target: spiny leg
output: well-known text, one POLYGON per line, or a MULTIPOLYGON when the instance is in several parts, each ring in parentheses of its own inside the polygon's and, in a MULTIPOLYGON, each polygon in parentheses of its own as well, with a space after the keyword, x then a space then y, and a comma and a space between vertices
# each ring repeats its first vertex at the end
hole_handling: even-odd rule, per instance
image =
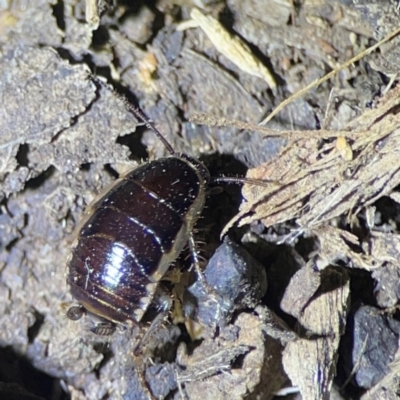
MULTIPOLYGON (((141 363, 140 368, 136 368, 137 377, 143 391, 148 400, 157 400, 155 396, 153 396, 148 383, 147 383, 145 375, 145 368, 143 360, 142 359, 141 363)), ((136 363, 137 366, 140 363, 136 363)))
POLYGON ((162 291, 158 287, 158 292, 153 301, 153 307, 155 307, 155 311, 157 314, 153 320, 152 318, 151 324, 147 327, 145 332, 136 345, 134 349, 134 353, 137 357, 141 352, 140 348, 146 345, 149 341, 152 335, 161 327, 165 320, 172 306, 172 300, 169 294, 162 291))
MULTIPOLYGON (((219 320, 220 310, 220 296, 218 293, 207 281, 202 270, 201 271, 199 256, 196 249, 195 239, 194 238, 193 233, 189 233, 188 243, 191 254, 192 260, 195 270, 200 282, 204 289, 205 293, 209 296, 210 300, 217 304, 216 310, 215 321, 219 320)), ((211 328, 216 329, 216 325, 211 328)), ((218 323, 216 322, 215 325, 218 323)))

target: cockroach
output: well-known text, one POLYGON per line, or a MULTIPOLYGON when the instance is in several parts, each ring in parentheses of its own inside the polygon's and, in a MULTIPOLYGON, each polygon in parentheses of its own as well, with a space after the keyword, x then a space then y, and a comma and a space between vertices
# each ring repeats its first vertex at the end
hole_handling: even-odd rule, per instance
MULTIPOLYGON (((81 306, 70 308, 66 316, 73 320, 79 319, 84 310, 108 322, 110 324, 99 324, 95 332, 99 334, 110 334, 117 324, 139 325, 152 304, 159 312, 159 316, 152 323, 151 327, 155 327, 165 316, 171 305, 170 297, 159 290, 159 285, 170 266, 188 243, 191 250, 193 261, 199 277, 203 279, 198 267, 199 263, 194 243, 193 228, 204 207, 209 184, 222 181, 240 183, 253 181, 245 178, 227 177, 211 178, 208 170, 202 162, 185 154, 177 153, 166 139, 140 110, 122 98, 128 110, 146 125, 162 142, 171 156, 144 163, 135 168, 116 181, 109 190, 87 208, 68 261, 67 283, 73 296, 81 306)), ((95 84, 105 85, 92 76, 95 84)))

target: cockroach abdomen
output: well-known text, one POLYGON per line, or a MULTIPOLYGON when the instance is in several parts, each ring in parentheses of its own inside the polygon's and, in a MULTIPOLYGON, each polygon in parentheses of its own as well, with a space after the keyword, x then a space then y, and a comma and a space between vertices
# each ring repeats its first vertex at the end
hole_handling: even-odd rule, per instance
POLYGON ((206 187, 209 180, 208 170, 198 161, 184 155, 180 155, 149 162, 139 166, 117 181, 105 195, 94 203, 92 212, 81 227, 74 244, 70 261, 67 281, 76 300, 88 311, 109 321, 120 323, 127 321, 139 322, 151 303, 156 292, 158 283, 163 277, 171 264, 179 255, 186 243, 197 218, 204 206, 206 187))

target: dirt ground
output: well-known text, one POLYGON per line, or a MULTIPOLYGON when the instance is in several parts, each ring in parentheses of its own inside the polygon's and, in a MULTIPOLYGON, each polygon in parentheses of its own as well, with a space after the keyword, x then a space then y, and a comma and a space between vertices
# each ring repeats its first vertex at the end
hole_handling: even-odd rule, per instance
POLYGON ((8 0, 0 1, 0 398, 4 399, 191 399, 395 399, 400 397, 399 379, 400 217, 400 151, 399 34, 400 9, 397 1, 315 0, 162 0, 158 1, 8 0), (118 177, 141 163, 170 155, 160 141, 127 108, 123 98, 140 107, 176 150, 201 159, 214 177, 204 212, 195 232, 206 280, 212 289, 208 292, 190 268, 190 253, 185 250, 164 279, 175 304, 163 326, 151 336, 138 354, 134 350, 147 326, 118 326, 110 338, 93 334, 93 322, 89 315, 76 322, 66 318, 67 309, 75 303, 66 284, 67 260, 76 230, 88 204, 118 177), (246 177, 250 180, 244 186, 218 181, 215 177, 246 177), (270 118, 271 112, 289 98, 288 104, 270 118), (332 71, 331 78, 312 84, 332 71), (89 78, 95 75, 107 85, 89 78), (300 96, 291 97, 308 86, 300 96))

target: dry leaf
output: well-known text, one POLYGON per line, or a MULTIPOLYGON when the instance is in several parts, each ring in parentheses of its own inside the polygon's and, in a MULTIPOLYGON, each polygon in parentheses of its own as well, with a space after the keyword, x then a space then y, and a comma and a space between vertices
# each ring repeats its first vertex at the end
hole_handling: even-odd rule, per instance
POLYGON ((233 36, 226 30, 220 22, 211 16, 207 16, 201 13, 198 9, 194 8, 190 15, 192 19, 206 34, 217 50, 235 64, 243 71, 257 77, 264 79, 271 88, 276 88, 276 82, 270 71, 263 65, 261 61, 256 58, 247 44, 242 41, 239 37, 233 36))

